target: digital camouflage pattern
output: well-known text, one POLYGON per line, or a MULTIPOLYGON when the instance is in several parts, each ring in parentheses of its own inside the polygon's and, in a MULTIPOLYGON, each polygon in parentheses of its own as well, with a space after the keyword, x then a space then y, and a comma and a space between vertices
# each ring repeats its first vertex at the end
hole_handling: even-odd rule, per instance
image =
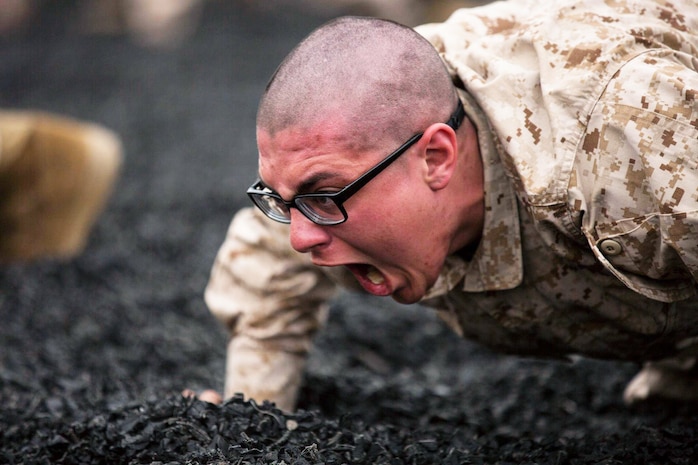
MULTIPOLYGON (((654 1, 592 0, 549 3, 513 0, 455 12, 446 22, 417 28, 436 48, 449 68, 469 116, 477 127, 485 171, 486 224, 480 245, 470 261, 452 255, 422 303, 435 309, 459 334, 504 352, 553 357, 575 354, 633 360, 652 360, 693 355, 698 328, 698 5, 693 1, 654 1)), ((340 275, 337 270, 320 270, 290 249, 287 229, 248 209, 238 213, 214 266, 206 297, 210 309, 231 331, 225 395, 241 390, 249 396, 275 400, 283 408, 292 409, 305 355, 310 347, 312 334, 321 326, 326 301, 331 294, 330 273, 340 275)))

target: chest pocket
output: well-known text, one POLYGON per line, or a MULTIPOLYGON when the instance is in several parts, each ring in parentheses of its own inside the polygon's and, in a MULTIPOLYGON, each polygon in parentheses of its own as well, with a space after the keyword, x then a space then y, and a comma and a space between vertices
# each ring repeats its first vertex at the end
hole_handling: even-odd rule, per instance
POLYGON ((666 301, 678 300, 695 295, 695 287, 698 280, 698 210, 688 212, 664 214, 656 214, 604 224, 597 224, 595 228, 596 242, 592 246, 597 257, 606 267, 630 287, 651 298, 666 301))

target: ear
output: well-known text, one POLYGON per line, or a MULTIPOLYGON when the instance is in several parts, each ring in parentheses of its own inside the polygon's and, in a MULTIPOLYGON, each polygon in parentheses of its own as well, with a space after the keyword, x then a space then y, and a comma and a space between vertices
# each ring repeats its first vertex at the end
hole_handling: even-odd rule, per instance
POLYGON ((433 124, 424 132, 423 139, 427 141, 423 154, 425 165, 424 178, 428 185, 434 190, 439 190, 445 188, 450 181, 455 171, 458 151, 456 134, 452 128, 444 124, 433 124))

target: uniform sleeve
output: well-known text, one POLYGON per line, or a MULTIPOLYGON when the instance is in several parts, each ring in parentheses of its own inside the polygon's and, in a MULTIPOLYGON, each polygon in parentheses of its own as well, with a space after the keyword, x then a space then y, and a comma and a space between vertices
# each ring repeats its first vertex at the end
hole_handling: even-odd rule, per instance
POLYGON ((335 286, 320 268, 313 265, 307 256, 297 253, 289 245, 288 226, 273 222, 253 208, 247 208, 240 211, 233 219, 224 242, 217 255, 205 293, 205 301, 213 315, 227 327, 230 336, 227 351, 225 398, 241 393, 258 401, 271 400, 280 408, 289 411, 294 409, 306 357, 312 345, 312 337, 325 321, 327 310, 327 300, 334 294, 335 286))
POLYGON ((473 43, 479 41, 484 37, 493 40, 492 34, 500 33, 509 29, 514 30, 527 14, 532 14, 536 8, 540 8, 537 1, 526 1, 520 0, 515 9, 507 2, 493 2, 480 7, 469 7, 456 9, 444 22, 436 23, 428 23, 415 27, 415 31, 431 42, 447 63, 457 68, 457 62, 460 53, 467 50, 473 43))

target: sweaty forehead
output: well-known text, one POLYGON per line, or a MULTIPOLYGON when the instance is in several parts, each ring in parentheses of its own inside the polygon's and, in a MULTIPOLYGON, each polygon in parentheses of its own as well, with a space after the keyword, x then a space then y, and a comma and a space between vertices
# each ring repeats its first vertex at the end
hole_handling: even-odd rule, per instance
POLYGON ((314 118, 278 129, 271 131, 262 126, 257 126, 257 133, 258 143, 262 139, 282 149, 293 151, 308 148, 321 148, 327 146, 344 146, 348 148, 357 149, 366 143, 366 131, 358 117, 343 113, 339 111, 323 110, 314 118))
POLYGON ((343 131, 341 125, 326 122, 310 127, 296 127, 284 129, 271 134, 264 130, 258 129, 259 166, 260 176, 263 182, 283 196, 312 191, 316 185, 324 181, 340 181, 351 178, 358 171, 356 167, 366 149, 366 143, 351 132, 343 131))

